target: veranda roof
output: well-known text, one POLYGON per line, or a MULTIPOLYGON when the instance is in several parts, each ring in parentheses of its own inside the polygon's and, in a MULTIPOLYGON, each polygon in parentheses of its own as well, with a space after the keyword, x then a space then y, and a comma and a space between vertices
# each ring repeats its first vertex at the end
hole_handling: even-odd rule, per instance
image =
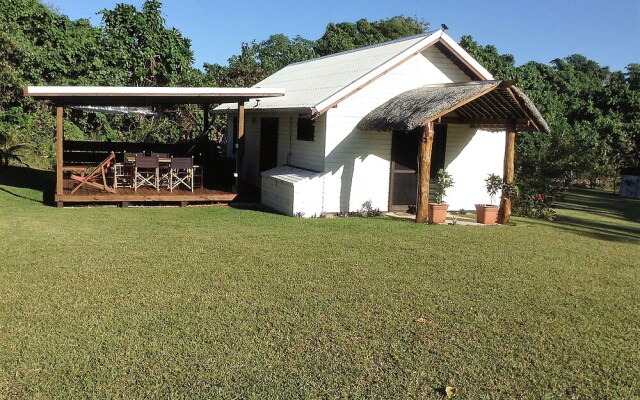
POLYGON ((506 119, 516 119, 518 130, 535 130, 549 132, 549 126, 531 100, 509 81, 478 81, 459 83, 429 85, 404 92, 386 102, 372 111, 359 122, 358 129, 374 131, 408 131, 423 125, 428 121, 447 116, 457 121, 488 128, 503 128, 506 119))
POLYGON ((284 89, 278 88, 226 88, 204 87, 110 87, 88 86, 29 86, 24 89, 24 95, 40 100, 49 100, 59 106, 65 106, 69 105, 78 106, 88 105, 95 106, 145 106, 179 104, 218 104, 228 102, 245 102, 251 99, 284 96, 284 89))

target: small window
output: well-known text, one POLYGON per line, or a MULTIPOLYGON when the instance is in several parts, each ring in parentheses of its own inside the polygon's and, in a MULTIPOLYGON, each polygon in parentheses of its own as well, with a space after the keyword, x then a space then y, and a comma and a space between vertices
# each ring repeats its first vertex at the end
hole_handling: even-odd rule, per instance
POLYGON ((304 141, 314 141, 315 122, 309 118, 298 118, 297 123, 297 140, 304 141))

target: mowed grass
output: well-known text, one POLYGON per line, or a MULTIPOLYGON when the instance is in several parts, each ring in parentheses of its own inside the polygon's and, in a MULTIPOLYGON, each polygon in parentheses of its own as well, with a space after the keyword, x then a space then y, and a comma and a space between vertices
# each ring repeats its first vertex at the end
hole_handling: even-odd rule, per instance
POLYGON ((97 207, 58 209, 41 204, 42 192, 6 178, 0 189, 0 397, 17 398, 441 398, 447 385, 458 387, 457 398, 632 398, 640 396, 640 202, 593 191, 572 191, 560 206, 558 223, 515 218, 515 227, 424 226, 385 218, 299 219, 225 207, 145 208, 124 209, 97 207))

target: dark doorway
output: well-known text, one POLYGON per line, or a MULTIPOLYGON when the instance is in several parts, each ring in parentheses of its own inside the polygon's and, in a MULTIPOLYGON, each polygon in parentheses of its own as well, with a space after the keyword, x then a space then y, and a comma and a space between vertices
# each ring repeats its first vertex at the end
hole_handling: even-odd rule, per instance
POLYGON ((277 152, 278 132, 279 122, 278 118, 261 118, 260 139, 259 170, 261 172, 273 168, 277 166, 277 152))
MULTIPOLYGON (((422 134, 423 128, 419 127, 411 131, 393 131, 392 136, 390 189, 389 210, 394 211, 406 211, 408 207, 416 204, 417 192, 418 152, 418 142, 422 134)), ((432 147, 432 156, 430 174, 431 178, 435 180, 438 170, 444 168, 446 144, 447 128, 446 124, 435 124, 434 141, 432 147)))

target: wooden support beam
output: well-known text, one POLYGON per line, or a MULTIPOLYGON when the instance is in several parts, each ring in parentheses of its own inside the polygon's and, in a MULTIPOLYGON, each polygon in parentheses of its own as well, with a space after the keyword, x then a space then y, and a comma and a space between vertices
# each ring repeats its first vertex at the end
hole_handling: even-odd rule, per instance
POLYGON ((431 163, 431 157, 434 134, 434 125, 433 121, 429 121, 424 126, 423 133, 419 139, 418 150, 418 192, 416 208, 416 223, 426 223, 428 219, 429 186, 431 163))
POLYGON ((56 109, 56 194, 63 194, 63 140, 64 135, 63 130, 63 107, 58 106, 56 109))
MULTIPOLYGON (((515 165, 514 167, 515 157, 515 145, 516 123, 516 119, 509 119, 505 125, 506 133, 505 151, 504 160, 503 182, 509 184, 513 184, 515 165)), ((509 193, 503 193, 498 214, 498 223, 503 225, 509 223, 511 212, 511 199, 509 193)))
POLYGON ((238 102, 237 119, 238 126, 237 130, 238 134, 237 136, 236 163, 235 188, 235 193, 240 193, 242 182, 243 176, 242 172, 243 168, 244 148, 245 113, 244 102, 238 102))

